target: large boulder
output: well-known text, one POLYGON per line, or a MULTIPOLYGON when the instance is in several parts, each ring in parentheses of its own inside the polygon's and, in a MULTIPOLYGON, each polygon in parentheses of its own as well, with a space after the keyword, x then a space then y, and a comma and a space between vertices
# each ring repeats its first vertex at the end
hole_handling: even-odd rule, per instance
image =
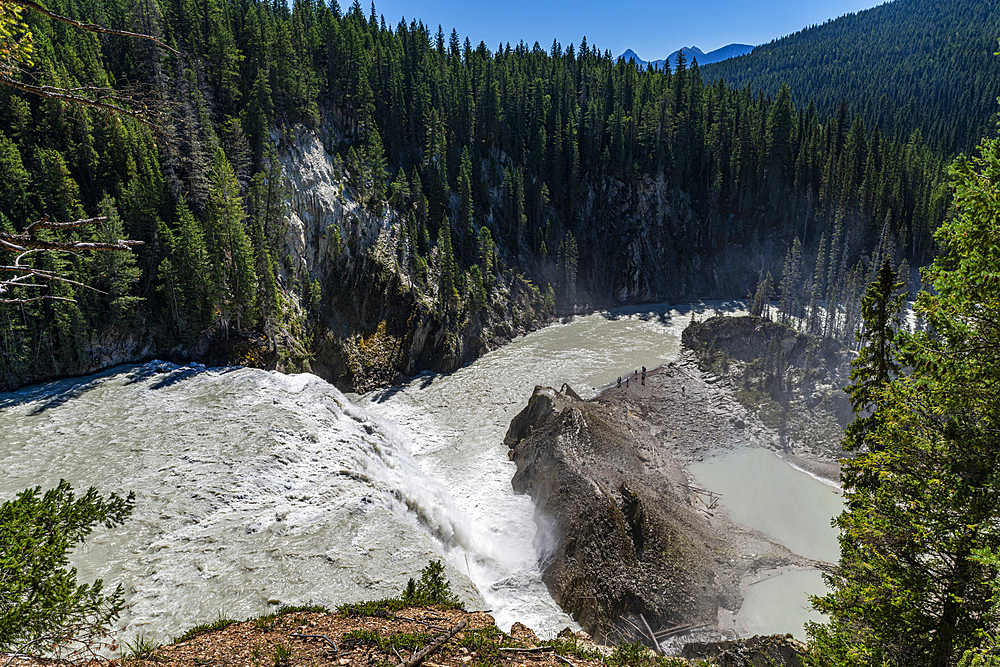
POLYGON ((543 578, 555 600, 597 640, 618 639, 620 635, 642 639, 647 624, 653 631, 687 625, 716 626, 719 608, 737 610, 741 604, 740 581, 747 571, 798 563, 801 559, 763 535, 732 522, 725 515, 696 508, 685 472, 657 441, 651 428, 615 402, 582 401, 565 384, 561 391, 537 386, 526 408, 514 418, 504 441, 518 467, 512 481, 515 492, 529 494, 534 502, 539 530, 536 541, 543 569, 543 578))

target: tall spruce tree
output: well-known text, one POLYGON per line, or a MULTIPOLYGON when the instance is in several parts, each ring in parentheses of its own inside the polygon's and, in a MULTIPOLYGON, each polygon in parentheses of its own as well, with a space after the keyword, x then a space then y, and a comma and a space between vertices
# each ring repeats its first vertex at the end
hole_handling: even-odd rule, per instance
POLYGON ((213 268, 214 283, 221 288, 220 309, 217 316, 219 324, 227 325, 231 322, 238 328, 253 324, 255 317, 256 297, 253 249, 244 223, 246 216, 236 177, 223 151, 220 147, 216 152, 209 178, 211 185, 205 212, 205 236, 213 268))
POLYGON ((889 260, 885 259, 874 282, 869 285, 861 306, 861 315, 863 322, 856 335, 862 345, 856 358, 852 361, 851 384, 845 390, 850 399, 855 418, 845 431, 844 450, 852 451, 877 449, 881 444, 873 437, 877 431, 876 424, 880 417, 878 401, 884 387, 900 373, 895 344, 896 333, 900 326, 900 310, 906 295, 896 291, 903 285, 897 282, 889 260))
POLYGON ((920 293, 915 309, 931 324, 927 331, 911 334, 896 332, 896 352, 889 335, 896 282, 884 266, 864 314, 869 337, 851 398, 874 407, 876 417, 854 428, 853 443, 866 446, 842 464, 846 509, 836 522, 840 530, 841 557, 837 570, 826 577, 831 593, 813 600, 814 607, 829 616, 828 624, 811 624, 808 630, 823 664, 953 665, 985 637, 1000 630, 1000 614, 991 584, 998 577, 998 560, 982 556, 1000 551, 1000 291, 1000 139, 983 140, 979 159, 958 159, 951 169, 958 213, 935 234, 944 252, 925 274, 935 291, 920 293), (893 378, 894 368, 908 368, 909 372, 893 378))

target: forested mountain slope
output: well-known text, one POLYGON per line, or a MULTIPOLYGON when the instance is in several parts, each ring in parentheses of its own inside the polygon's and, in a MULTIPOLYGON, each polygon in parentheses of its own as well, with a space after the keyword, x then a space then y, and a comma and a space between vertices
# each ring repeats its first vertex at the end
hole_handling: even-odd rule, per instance
POLYGON ((307 363, 343 386, 363 388, 427 368, 450 370, 555 312, 626 301, 736 295, 779 285, 787 310, 798 314, 827 300, 846 304, 825 333, 850 336, 873 252, 898 264, 925 264, 933 254, 931 234, 949 208, 944 156, 928 149, 919 136, 888 135, 843 112, 825 115, 808 103, 795 108, 787 88, 771 98, 717 83, 706 85, 697 66, 647 73, 587 45, 509 46, 495 52, 414 22, 390 27, 374 12, 305 0, 289 5, 252 0, 56 0, 51 9, 78 18, 155 34, 179 50, 177 57, 140 40, 86 33, 30 15, 35 42, 34 66, 20 75, 52 86, 130 85, 147 92, 162 134, 129 120, 0 88, 0 223, 16 230, 45 214, 64 220, 105 211, 112 219, 105 229, 76 234, 123 234, 146 243, 129 257, 38 256, 106 295, 63 283, 50 289, 77 300, 0 306, 3 387, 152 354, 293 368, 307 363))
POLYGON ((898 129, 903 137, 919 129, 930 144, 950 153, 970 152, 982 136, 993 132, 1000 81, 1000 59, 994 56, 1000 34, 1000 4, 975 0, 894 0, 871 9, 847 15, 757 47, 751 54, 705 67, 706 81, 720 77, 735 87, 749 86, 772 96, 787 82, 798 105, 813 100, 821 114, 833 113, 842 100, 870 126, 877 125, 888 135, 898 129))

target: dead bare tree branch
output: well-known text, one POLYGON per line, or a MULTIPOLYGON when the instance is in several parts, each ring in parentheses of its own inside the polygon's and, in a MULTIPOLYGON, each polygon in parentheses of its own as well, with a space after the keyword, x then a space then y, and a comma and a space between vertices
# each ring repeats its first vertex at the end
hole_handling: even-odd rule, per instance
POLYGON ((108 220, 105 216, 61 222, 50 221, 48 215, 30 224, 21 235, 0 231, 0 246, 16 254, 12 264, 0 266, 0 274, 16 274, 10 278, 0 278, 0 303, 27 303, 44 300, 73 301, 72 298, 53 295, 25 296, 15 295, 12 291, 18 289, 45 289, 51 281, 63 282, 104 294, 104 292, 90 285, 64 277, 55 272, 37 268, 24 263, 27 258, 36 253, 53 251, 73 253, 80 250, 119 251, 129 251, 132 247, 144 243, 136 240, 119 240, 113 243, 85 241, 50 241, 38 238, 36 232, 43 229, 63 230, 87 226, 108 220))
POLYGON ((30 0, 4 0, 11 4, 18 5, 35 11, 51 19, 63 22, 83 30, 96 33, 125 36, 150 40, 175 54, 179 54, 179 52, 155 37, 145 34, 113 29, 90 23, 83 23, 62 15, 53 12, 30 0))
MULTIPOLYGON (((0 84, 31 94, 76 105, 86 106, 133 119, 147 126, 169 141, 173 139, 153 119, 153 114, 143 101, 143 97, 112 88, 93 86, 65 88, 26 81, 19 73, 24 73, 20 65, 27 64, 21 59, 15 58, 11 60, 4 60, 0 69, 0 84)), ((85 31, 101 34, 117 35, 148 40, 179 56, 179 51, 171 47, 158 38, 147 34, 109 28, 93 23, 85 23, 51 11, 33 0, 4 0, 5 4, 36 12, 48 18, 68 24, 85 31)))
MULTIPOLYGON (((50 271, 37 268, 26 262, 34 254, 40 252, 64 252, 73 253, 84 250, 123 252, 143 242, 132 240, 119 240, 112 242, 100 242, 76 240, 56 241, 41 238, 36 234, 41 230, 66 230, 106 221, 106 216, 61 222, 51 221, 47 215, 30 224, 20 233, 0 232, 0 249, 14 254, 14 262, 0 266, 0 275, 13 276, 0 279, 0 303, 27 303, 43 300, 59 300, 72 301, 72 298, 46 294, 27 296, 21 290, 45 289, 51 282, 62 282, 101 292, 95 288, 50 271)), ((141 95, 134 95, 112 88, 96 86, 83 86, 68 88, 38 84, 28 81, 20 65, 30 64, 30 33, 26 33, 27 47, 22 52, 0 62, 0 84, 19 91, 74 105, 95 108, 114 115, 134 119, 165 138, 169 144, 172 138, 153 120, 153 115, 141 95)), ((62 22, 88 32, 123 36, 148 40, 175 54, 180 52, 151 35, 109 28, 92 23, 85 23, 51 11, 33 0, 2 0, 9 7, 13 7, 14 17, 20 12, 16 7, 36 12, 50 19, 62 22)))
MULTIPOLYGON (((25 92, 46 98, 83 106, 87 106, 115 114, 131 118, 145 125, 166 139, 172 139, 166 131, 151 119, 151 114, 143 103, 138 111, 108 100, 117 100, 117 92, 112 89, 86 88, 68 89, 44 85, 37 85, 20 81, 0 71, 0 84, 25 92), (76 91, 99 90, 111 92, 95 99, 83 96, 76 91)), ((129 102, 136 103, 139 98, 127 97, 129 102)))

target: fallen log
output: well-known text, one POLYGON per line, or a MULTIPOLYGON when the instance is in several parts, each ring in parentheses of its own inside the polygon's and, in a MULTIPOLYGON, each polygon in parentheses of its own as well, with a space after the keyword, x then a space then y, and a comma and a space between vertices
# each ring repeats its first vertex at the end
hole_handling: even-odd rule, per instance
POLYGON ((663 652, 655 635, 649 625, 644 616, 640 613, 639 615, 647 632, 649 637, 653 644, 657 654, 662 655, 663 652))
POLYGON ((456 626, 423 649, 415 654, 405 663, 401 662, 397 667, 415 667, 421 663, 426 657, 432 654, 441 646, 466 626, 467 621, 463 620, 456 626))
POLYGON ((573 662, 572 662, 563 656, 555 652, 554 657, 558 660, 563 662, 571 667, 576 667, 573 662))

